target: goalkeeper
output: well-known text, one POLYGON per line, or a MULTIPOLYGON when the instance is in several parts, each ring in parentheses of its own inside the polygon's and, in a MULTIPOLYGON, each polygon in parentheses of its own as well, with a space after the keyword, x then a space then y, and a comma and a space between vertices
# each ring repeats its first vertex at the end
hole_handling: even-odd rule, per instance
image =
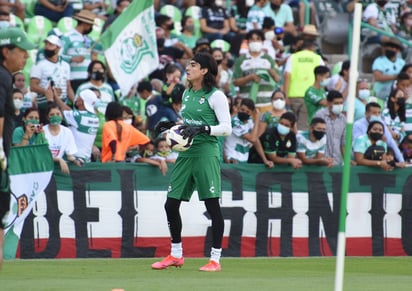
POLYGON ((221 270, 220 261, 222 240, 224 229, 224 222, 220 207, 219 200, 221 195, 220 152, 217 136, 227 136, 231 134, 231 120, 227 98, 224 93, 216 88, 217 64, 211 55, 207 53, 197 53, 186 67, 188 85, 188 89, 183 93, 181 114, 183 119, 183 124, 180 129, 184 138, 194 139, 191 147, 186 152, 180 152, 171 176, 171 181, 169 185, 165 207, 171 238, 171 254, 161 261, 152 264, 152 269, 164 269, 170 266, 182 267, 184 263, 182 243, 181 239, 182 223, 179 209, 182 201, 189 201, 194 190, 198 191, 199 199, 204 202, 212 221, 213 243, 209 262, 198 270, 212 272, 221 270))

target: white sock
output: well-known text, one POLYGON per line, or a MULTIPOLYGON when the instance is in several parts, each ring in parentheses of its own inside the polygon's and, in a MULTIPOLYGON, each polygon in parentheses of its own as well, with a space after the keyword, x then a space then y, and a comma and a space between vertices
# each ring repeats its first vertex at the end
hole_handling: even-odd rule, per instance
POLYGON ((211 250, 211 256, 210 260, 214 261, 218 263, 219 263, 220 258, 221 256, 222 248, 218 249, 212 247, 211 250))
POLYGON ((182 243, 181 242, 179 243, 171 243, 171 255, 176 258, 181 258, 183 255, 182 243))

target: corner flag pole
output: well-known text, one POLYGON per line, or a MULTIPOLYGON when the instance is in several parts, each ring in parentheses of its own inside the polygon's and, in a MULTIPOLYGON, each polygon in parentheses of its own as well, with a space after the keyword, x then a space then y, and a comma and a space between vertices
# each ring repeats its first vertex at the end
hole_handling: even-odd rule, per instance
POLYGON ((346 224, 347 202, 347 195, 349 190, 350 178, 351 155, 352 143, 352 133, 354 117, 354 103, 356 96, 356 85, 358 77, 358 63, 360 36, 362 5, 358 2, 355 6, 353 21, 353 26, 352 43, 350 59, 350 68, 349 89, 347 99, 348 105, 346 127, 346 136, 343 171, 342 176, 341 201, 339 213, 339 223, 338 236, 337 253, 335 275, 335 291, 342 291, 343 289, 344 266, 346 245, 346 224))

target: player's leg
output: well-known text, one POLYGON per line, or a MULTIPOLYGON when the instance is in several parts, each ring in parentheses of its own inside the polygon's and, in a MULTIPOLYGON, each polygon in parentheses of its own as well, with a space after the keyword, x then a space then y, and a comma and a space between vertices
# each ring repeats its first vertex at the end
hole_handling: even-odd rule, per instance
POLYGON ((184 265, 183 250, 181 239, 182 223, 180 212, 181 201, 187 201, 189 200, 194 189, 194 182, 191 174, 192 162, 190 158, 179 158, 176 162, 176 164, 172 174, 171 180, 168 191, 167 199, 165 205, 165 209, 172 241, 171 242, 171 253, 164 259, 156 263, 152 264, 152 268, 157 270, 164 269, 171 266, 180 267, 184 265))
POLYGON ((211 255, 209 263, 199 269, 202 271, 221 271, 220 263, 220 259, 222 248, 221 248, 224 229, 224 222, 219 202, 219 199, 221 195, 221 185, 220 162, 218 157, 211 157, 207 158, 199 158, 199 162, 202 166, 202 168, 195 170, 195 181, 198 189, 199 199, 204 201, 207 210, 212 220, 212 230, 213 242, 211 251, 211 255))

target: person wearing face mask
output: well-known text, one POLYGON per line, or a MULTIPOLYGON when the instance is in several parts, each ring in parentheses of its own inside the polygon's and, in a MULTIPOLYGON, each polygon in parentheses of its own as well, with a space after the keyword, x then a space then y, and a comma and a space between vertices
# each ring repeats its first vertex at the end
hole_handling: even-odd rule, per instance
MULTIPOLYGON (((326 93, 325 89, 329 81, 330 73, 330 69, 326 66, 317 66, 314 70, 315 80, 314 84, 307 89, 304 96, 304 100, 307 111, 308 120, 308 124, 310 124, 313 117, 316 112, 320 109, 327 106, 326 93)), ((302 127, 298 129, 303 129, 302 127)))
POLYGON ((353 147, 354 159, 357 164, 358 165, 376 167, 382 168, 384 170, 388 171, 394 169, 391 165, 387 163, 386 153, 388 146, 382 139, 385 131, 385 128, 383 123, 379 121, 373 121, 369 123, 366 134, 360 136, 355 139, 353 147))
POLYGON ((284 50, 284 48, 282 44, 282 41, 278 40, 276 35, 275 32, 276 26, 275 28, 275 23, 272 18, 268 17, 265 17, 263 21, 262 30, 264 34, 265 38, 263 44, 263 49, 272 59, 276 60, 277 56, 277 54, 281 54, 284 50))
POLYGON ((249 156, 249 149, 253 146, 265 165, 269 168, 274 167, 273 162, 268 160, 266 157, 259 139, 257 135, 259 112, 256 108, 252 100, 248 99, 242 99, 242 100, 238 114, 232 118, 232 134, 226 137, 224 143, 224 159, 226 163, 231 163, 235 164, 240 163, 247 163, 249 156))
POLYGON ((265 8, 268 2, 268 0, 256 0, 254 4, 249 10, 247 15, 246 30, 249 31, 255 29, 262 29, 262 25, 265 17, 266 17, 265 10, 265 8))
MULTIPOLYGON (((353 123, 352 142, 353 142, 360 136, 366 134, 369 124, 373 121, 378 121, 382 122, 381 113, 381 106, 375 102, 371 102, 366 105, 365 112, 365 116, 353 123)), ((389 130, 384 123, 384 132, 383 132, 385 140, 388 146, 392 148, 394 152, 396 159, 399 163, 398 167, 405 167, 405 164, 403 156, 399 149, 399 148, 396 142, 393 138, 389 130)))
POLYGON ((412 131, 405 132, 406 128, 410 128, 412 126, 406 124, 406 101, 407 97, 406 93, 406 89, 409 84, 409 76, 405 73, 400 73, 397 79, 396 86, 392 91, 388 99, 386 108, 382 111, 382 118, 385 123, 390 131, 392 136, 397 143, 400 144, 405 136, 412 131))
POLYGON ((304 165, 319 165, 323 166, 332 167, 334 164, 333 158, 329 157, 325 157, 325 151, 327 138, 326 129, 326 121, 320 117, 316 117, 312 119, 309 130, 298 133, 297 138, 297 155, 304 165))
MULTIPOLYGON (((259 119, 258 128, 258 137, 262 136, 263 133, 269 128, 276 127, 282 114, 288 111, 286 108, 286 98, 284 92, 280 90, 275 90, 272 95, 272 110, 270 111, 262 112, 259 119)), ((294 129, 295 132, 298 131, 294 129)))
POLYGON ((35 145, 46 144, 47 142, 39 120, 39 114, 38 109, 34 108, 28 108, 24 113, 22 121, 20 125, 14 129, 12 139, 12 146, 22 146, 35 145))
POLYGON ((46 122, 45 112, 47 108, 47 102, 53 101, 55 96, 57 96, 65 102, 72 102, 74 99, 74 95, 70 81, 70 65, 59 56, 59 52, 62 46, 61 41, 56 35, 50 35, 44 40, 45 44, 44 51, 45 59, 41 60, 32 67, 30 74, 30 91, 38 94, 34 102, 40 111, 40 119, 42 123, 46 122))
MULTIPOLYGON (((276 165, 278 164, 289 165, 296 169, 301 168, 302 162, 296 156, 296 148, 297 146, 296 135, 293 130, 296 120, 295 115, 291 112, 285 112, 280 118, 279 122, 276 127, 269 128, 260 138, 262 146, 268 160, 272 161, 276 165)), ((249 163, 263 163, 259 156, 251 152, 250 154, 249 163)))
POLYGON ((21 124, 23 117, 23 113, 25 113, 21 110, 23 107, 23 102, 24 97, 22 92, 18 89, 15 89, 15 87, 12 91, 12 95, 14 107, 15 108, 14 117, 14 128, 15 128, 20 124, 21 124))
POLYGON ((248 42, 249 52, 245 55, 241 56, 236 59, 233 77, 233 81, 234 85, 239 87, 240 92, 239 93, 242 98, 249 98, 253 100, 261 112, 268 111, 272 109, 271 97, 272 93, 278 86, 277 84, 280 80, 280 75, 274 70, 275 64, 274 60, 268 55, 262 51, 264 36, 262 30, 252 30, 247 34, 246 38, 248 42))
POLYGON ((87 81, 87 69, 92 59, 96 58, 98 52, 93 40, 87 35, 92 31, 94 22, 96 15, 88 10, 82 10, 72 17, 78 21, 76 27, 66 33, 62 37, 62 44, 63 42, 62 55, 63 59, 69 62, 71 75, 70 76, 71 84, 74 91, 76 92, 79 86, 83 83, 87 81))
POLYGON ((63 119, 61 111, 59 107, 56 103, 50 103, 47 108, 46 114, 47 116, 48 124, 43 126, 44 133, 49 146, 54 161, 59 164, 61 170, 63 174, 69 174, 70 172, 68 165, 66 161, 63 157, 66 156, 67 161, 71 162, 77 165, 77 166, 81 166, 80 161, 75 158, 75 154, 76 154, 78 150, 71 130, 61 124, 63 119))
POLYGON ((340 92, 332 90, 328 92, 327 97, 327 107, 322 109, 318 110, 314 116, 314 118, 322 118, 326 123, 326 134, 327 136, 325 152, 325 158, 333 158, 333 164, 341 166, 343 163, 344 148, 345 144, 346 132, 346 118, 344 114, 342 114, 344 100, 342 95, 340 92))
MULTIPOLYGON (((99 60, 92 60, 87 68, 87 74, 88 76, 87 81, 79 86, 76 92, 76 96, 79 96, 81 91, 88 89, 94 88, 100 90, 100 96, 99 101, 96 107, 98 111, 104 114, 107 104, 115 100, 115 95, 111 86, 106 82, 107 74, 107 69, 104 63, 99 60)), ((120 101, 126 97, 120 96, 120 101)))
POLYGON ((67 125, 73 134, 78 151, 74 155, 77 160, 82 164, 91 162, 93 146, 99 126, 99 119, 96 113, 95 107, 98 101, 96 93, 89 89, 81 90, 75 100, 73 109, 57 97, 54 100, 58 105, 63 113, 64 119, 67 125))
POLYGON ((373 76, 375 81, 374 84, 373 89, 376 95, 376 97, 382 100, 386 103, 388 97, 392 88, 393 84, 401 70, 405 64, 405 61, 399 55, 403 48, 403 47, 399 40, 395 38, 391 38, 391 39, 383 43, 383 49, 384 55, 380 56, 374 60, 372 66, 373 76))
MULTIPOLYGON (((357 81, 356 90, 356 97, 354 101, 354 121, 356 121, 364 117, 365 113, 365 107, 367 103, 368 103, 371 96, 371 90, 369 89, 369 85, 367 81, 368 80, 361 79, 357 81)), ((344 104, 344 108, 343 112, 346 114, 348 107, 348 100, 346 100, 344 104)))
POLYGON ((182 28, 181 32, 182 33, 177 36, 180 42, 184 43, 185 44, 191 49, 192 49, 196 46, 196 42, 198 38, 196 34, 195 28, 195 24, 193 18, 190 16, 184 16, 181 21, 181 24, 182 28))

